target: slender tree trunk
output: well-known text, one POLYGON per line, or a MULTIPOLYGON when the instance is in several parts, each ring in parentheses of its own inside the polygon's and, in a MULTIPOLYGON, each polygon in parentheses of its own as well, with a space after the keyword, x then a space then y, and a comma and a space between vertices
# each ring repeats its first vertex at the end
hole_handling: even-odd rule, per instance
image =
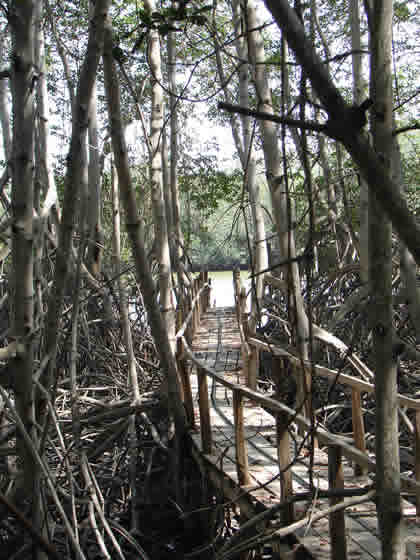
MULTIPOLYGON (((304 359, 308 358, 307 342, 308 338, 308 322, 304 307, 301 291, 299 270, 296 261, 295 238, 294 240, 293 225, 290 221, 287 196, 284 192, 280 154, 278 147, 276 125, 272 122, 263 119, 260 124, 263 141, 263 147, 267 180, 270 190, 280 250, 282 259, 289 260, 289 264, 286 266, 289 282, 295 303, 297 342, 301 354, 304 359)), ((251 61, 253 65, 254 78, 259 110, 269 113, 273 113, 270 87, 269 86, 264 63, 265 59, 263 41, 256 15, 256 10, 253 2, 249 1, 247 5, 247 19, 249 28, 248 39, 251 61)))
MULTIPOLYGON (((369 201, 369 275, 371 299, 371 327, 373 331, 373 346, 375 362, 376 426, 376 460, 377 508, 382 547, 382 559, 387 560, 402 560, 405 556, 402 528, 398 426, 397 375, 397 365, 393 350, 392 265, 392 227, 374 194, 370 192, 369 201)), ((390 175, 391 169, 393 144, 392 131, 392 111, 393 107, 392 86, 392 0, 374 0, 373 17, 371 31, 371 97, 374 101, 372 124, 373 146, 390 175)))
POLYGON ((131 177, 121 118, 121 109, 119 85, 112 53, 113 46, 112 39, 112 27, 109 21, 107 27, 106 46, 104 54, 104 62, 105 84, 113 149, 121 196, 126 216, 126 224, 134 257, 137 275, 148 314, 154 339, 159 352, 162 367, 166 375, 170 411, 174 417, 177 435, 182 438, 186 428, 186 417, 181 397, 181 392, 174 358, 164 321, 160 312, 156 295, 156 289, 152 276, 145 248, 143 227, 141 219, 138 213, 136 199, 131 177))
POLYGON ((120 229, 120 206, 118 181, 115 175, 114 166, 111 162, 112 199, 113 217, 113 238, 114 260, 114 266, 115 276, 118 280, 118 285, 121 320, 127 354, 128 370, 128 376, 132 391, 134 403, 139 403, 141 399, 137 375, 137 366, 134 353, 132 336, 129 318, 129 314, 126 289, 121 271, 121 252, 120 229))
POLYGON ((86 203, 88 207, 87 223, 88 239, 88 251, 87 260, 89 268, 95 277, 99 277, 101 272, 101 268, 104 238, 101 221, 101 187, 100 166, 99 139, 97 115, 97 86, 95 81, 89 108, 89 120, 88 133, 89 153, 88 176, 88 190, 86 203))
MULTIPOLYGON (((150 175, 151 179, 155 238, 155 245, 158 257, 159 269, 159 298, 162 314, 173 348, 175 344, 175 317, 172 293, 171 266, 165 206, 163 190, 162 161, 163 107, 162 73, 161 64, 160 37, 158 31, 151 29, 149 33, 148 58, 151 71, 152 97, 151 130, 150 137, 151 151, 150 166, 151 170, 150 175)), ((145 0, 145 7, 148 12, 153 13, 156 9, 154 0, 145 0)))
MULTIPOLYGON (((6 161, 9 161, 11 156, 12 148, 11 122, 7 97, 9 88, 8 83, 8 79, 4 78, 0 80, 0 122, 3 142, 4 154, 6 161)), ((0 37, 0 48, 2 52, 7 52, 6 47, 5 32, 1 32, 0 37)))
POLYGON ((169 98, 170 116, 170 184, 172 199, 172 224, 174 236, 174 246, 173 251, 174 261, 180 289, 184 285, 188 285, 189 281, 183 268, 182 261, 184 250, 184 238, 181 227, 181 216, 179 192, 178 179, 178 172, 179 150, 178 141, 179 131, 178 112, 180 101, 176 96, 177 91, 176 70, 176 34, 169 31, 167 40, 168 74, 169 88, 172 93, 169 98))
MULTIPOLYGON (((363 97, 365 88, 362 75, 362 64, 360 24, 359 4, 359 0, 350 0, 350 17, 351 33, 352 55, 353 89, 353 100, 355 104, 359 106, 363 101, 363 97)), ((369 236, 369 192, 367 183, 363 176, 360 176, 360 228, 359 233, 360 245, 360 275, 363 283, 368 282, 369 236)))
MULTIPOLYGON (((12 188, 12 261, 13 265, 11 281, 13 297, 12 327, 14 336, 18 344, 18 352, 11 365, 14 371, 14 384, 16 408, 28 433, 35 437, 33 389, 33 228, 34 188, 34 149, 35 95, 34 80, 36 79, 34 53, 35 8, 33 0, 18 0, 11 3, 9 20, 12 28, 13 48, 11 61, 13 114, 12 188)), ((38 470, 23 439, 18 437, 18 452, 23 470, 23 487, 24 497, 29 498, 33 497, 38 470)))
MULTIPOLYGON (((55 373, 58 332, 63 297, 65 292, 69 261, 72 255, 72 240, 77 212, 78 198, 85 168, 83 162, 87 136, 89 107, 94 87, 99 61, 102 53, 104 33, 104 26, 111 0, 96 0, 94 12, 90 24, 87 50, 80 74, 73 112, 72 133, 70 144, 62 217, 60 228, 53 288, 48 307, 46 341, 46 349, 51 358, 47 369, 41 380, 47 390, 51 389, 55 373)), ((45 403, 40 405, 40 413, 44 414, 45 403)))
MULTIPOLYGON (((251 125, 251 118, 244 115, 241 117, 242 123, 242 145, 237 146, 245 178, 245 183, 249 196, 253 222, 253 271, 256 275, 253 281, 250 330, 254 332, 258 319, 258 311, 263 294, 264 282, 264 276, 261 272, 268 268, 268 260, 264 219, 260 198, 260 190, 256 176, 256 159, 253 145, 254 141, 254 136, 251 125)), ((240 32, 244 23, 242 9, 238 0, 233 0, 232 5, 236 36, 236 48, 239 59, 243 61, 248 61, 248 50, 246 38, 240 32)), ((240 106, 249 107, 249 64, 243 62, 239 70, 239 88, 240 106)))

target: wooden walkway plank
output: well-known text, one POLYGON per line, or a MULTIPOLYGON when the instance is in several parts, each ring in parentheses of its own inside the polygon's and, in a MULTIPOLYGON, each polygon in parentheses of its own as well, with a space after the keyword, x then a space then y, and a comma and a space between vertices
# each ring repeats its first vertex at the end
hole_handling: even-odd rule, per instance
MULTIPOLYGON (((242 448, 239 454, 235 448, 235 427, 234 398, 232 391, 210 379, 208 389, 209 414, 211 431, 212 454, 204 453, 206 461, 213 466, 212 475, 229 482, 229 493, 241 499, 247 498, 248 515, 252 515, 249 504, 256 503, 261 507, 269 508, 281 501, 281 492, 275 418, 261 407, 243 398, 240 403, 243 420, 243 435, 242 448), (238 473, 243 472, 244 458, 246 452, 249 476, 246 486, 239 484, 238 473), (236 464, 238 456, 242 465, 242 471, 236 464)), ((233 308, 211 308, 202 318, 192 343, 192 349, 211 368, 223 374, 224 379, 241 384, 245 383, 241 370, 240 339, 233 308)), ((347 546, 347 556, 342 553, 339 559, 380 558, 380 542, 378 537, 375 505, 371 501, 346 509, 340 531, 345 535, 347 546)), ((324 517, 310 526, 296 532, 297 536, 318 560, 331 560, 328 517, 324 517)), ((307 492, 310 487, 308 452, 302 448, 297 456, 296 451, 300 446, 300 440, 294 432, 288 443, 293 464, 291 480, 293 494, 307 492)), ((404 514, 406 518, 408 547, 407 556, 410 560, 416 558, 416 546, 420 546, 420 530, 415 516, 416 507, 404 501, 404 514)), ((328 454, 321 449, 315 449, 313 479, 316 486, 321 490, 328 490, 328 454)), ((369 486, 371 482, 367 475, 356 477, 352 466, 345 458, 342 462, 342 484, 347 488, 369 486)), ((315 514, 330 507, 327 499, 318 499, 315 506, 307 502, 296 502, 294 515, 298 518, 308 514, 308 508, 312 507, 315 514)), ((191 375, 191 388, 193 396, 196 425, 200 426, 197 374, 191 375)), ((191 433, 197 452, 202 452, 202 438, 198 430, 191 433)), ((281 460, 288 456, 283 446, 281 460)), ((204 432, 208 434, 208 425, 204 432)), ((236 397, 235 405, 239 405, 236 397)))

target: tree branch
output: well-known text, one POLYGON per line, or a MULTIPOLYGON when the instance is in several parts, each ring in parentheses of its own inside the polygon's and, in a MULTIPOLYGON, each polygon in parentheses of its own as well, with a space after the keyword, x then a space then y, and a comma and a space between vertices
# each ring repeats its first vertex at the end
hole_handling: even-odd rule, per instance
POLYGON ((399 134, 410 131, 420 129, 420 122, 415 122, 413 123, 400 128, 394 130, 392 134, 394 135, 392 136, 396 136, 399 134))
POLYGON ((410 211, 406 201, 400 192, 400 188, 391 177, 383 162, 361 130, 354 127, 352 107, 346 103, 343 97, 333 82, 325 66, 315 51, 311 42, 297 16, 287 0, 265 0, 266 5, 276 21, 278 26, 283 32, 298 61, 309 78, 316 93, 330 116, 327 125, 330 135, 334 134, 344 145, 364 176, 371 190, 376 197, 385 213, 391 221, 396 232, 409 249, 416 261, 420 266, 420 230, 415 217, 410 211))
POLYGON ((305 130, 327 133, 326 125, 311 121, 302 121, 276 115, 265 112, 250 109, 236 105, 224 102, 219 102, 217 107, 230 113, 235 113, 257 118, 261 120, 266 120, 305 130))

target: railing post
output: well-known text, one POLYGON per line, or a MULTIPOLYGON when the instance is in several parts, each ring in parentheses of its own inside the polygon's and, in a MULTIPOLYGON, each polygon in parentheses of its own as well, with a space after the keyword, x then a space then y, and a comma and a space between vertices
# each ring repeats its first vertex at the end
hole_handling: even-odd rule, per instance
MULTIPOLYGON (((194 428, 195 424, 194 408, 190 377, 188 370, 188 364, 184 352, 182 336, 177 341, 176 360, 177 358, 177 369, 181 383, 183 401, 185 406, 187 418, 189 424, 191 428, 194 428)), ((180 326, 182 323, 182 313, 179 309, 177 317, 180 326)))
POLYGON ((208 275, 207 277, 207 281, 206 281, 208 285, 206 292, 206 298, 205 309, 206 311, 210 308, 211 304, 211 278, 208 278, 208 275))
POLYGON ((259 349, 255 347, 250 345, 250 353, 248 365, 248 377, 247 382, 250 389, 256 390, 257 386, 258 373, 259 369, 259 349))
MULTIPOLYGON (((415 478, 418 483, 420 483, 420 410, 416 410, 415 413, 415 478)), ((420 517, 420 491, 418 488, 416 491, 416 515, 420 517)))
POLYGON ((205 372, 201 367, 197 366, 198 391, 199 399, 200 424, 202 443, 202 449, 204 454, 211 454, 212 450, 212 437, 210 415, 209 398, 208 391, 207 376, 205 372))
MULTIPOLYGON (((190 289, 184 300, 184 317, 186 318, 191 310, 191 289, 190 289)), ((193 333, 192 318, 187 325, 186 328, 185 336, 187 343, 191 346, 192 341, 193 337, 193 333)))
POLYGON ((248 485, 251 481, 249 473, 248 460, 248 456, 245 439, 244 430, 243 398, 239 392, 234 390, 233 393, 233 409, 234 415, 235 437, 236 462, 238 481, 240 485, 248 485))
MULTIPOLYGON (((331 547, 331 558, 335 560, 347 560, 347 551, 345 525, 344 510, 340 510, 329 514, 330 541, 331 547)), ((342 464, 342 451, 340 446, 333 445, 328 447, 328 468, 329 486, 331 490, 339 490, 344 488, 344 480, 342 464)), ((343 497, 330 497, 330 505, 332 506, 343 501, 343 497)))
MULTIPOLYGON (((352 388, 352 421, 354 437, 354 443, 357 449, 366 454, 365 432, 362 408, 361 393, 357 388, 352 388)), ((354 472, 355 476, 366 475, 368 471, 366 466, 362 466, 356 463, 354 465, 354 472)))
POLYGON ((195 297, 197 293, 197 278, 195 278, 192 285, 192 290, 191 307, 193 312, 192 317, 192 322, 193 330, 192 334, 194 338, 194 336, 196 332, 198 327, 198 323, 197 314, 198 313, 197 308, 196 302, 194 302, 195 297))
MULTIPOLYGON (((290 438, 288 430, 289 418, 287 413, 283 412, 278 412, 276 416, 277 453, 280 474, 281 494, 281 500, 284 502, 291 499, 293 495, 293 488, 291 464, 290 442, 290 438)), ((288 525, 294 521, 294 508, 293 503, 289 503, 282 509, 281 518, 284 525, 288 525)))
MULTIPOLYGON (((201 295, 197 298, 196 305, 197 312, 196 317, 196 327, 198 328, 200 324, 201 320, 202 307, 201 302, 201 295)), ((201 289, 202 285, 203 285, 201 273, 199 279, 198 277, 197 286, 197 293, 196 291, 197 295, 201 289)))

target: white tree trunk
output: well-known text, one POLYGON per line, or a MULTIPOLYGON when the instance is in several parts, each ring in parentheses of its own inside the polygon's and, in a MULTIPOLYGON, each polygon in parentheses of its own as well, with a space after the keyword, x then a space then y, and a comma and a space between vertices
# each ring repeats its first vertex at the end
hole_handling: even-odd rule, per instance
MULTIPOLYGON (((151 128, 150 139, 151 149, 150 170, 154 219, 155 245, 158 257, 159 271, 159 297, 161 312, 174 350, 175 347, 175 317, 172 293, 172 285, 170 255, 163 188, 162 165, 162 153, 161 149, 163 129, 163 99, 160 40, 158 30, 152 29, 149 31, 148 60, 151 70, 152 98, 151 128)), ((145 0, 145 8, 151 15, 156 9, 154 0, 145 0)))
MULTIPOLYGON (((363 101, 365 86, 362 74, 362 64, 360 23, 359 4, 359 0, 350 0, 350 16, 352 56, 353 90, 353 100, 355 104, 359 106, 363 101)), ((360 176, 360 228, 359 232, 360 262, 360 276, 363 283, 368 283, 368 264, 369 254, 368 250, 369 242, 369 224, 368 220, 369 206, 369 195, 368 186, 363 176, 360 176)))
MULTIPOLYGON (((277 139, 276 124, 267 120, 260 120, 260 127, 263 140, 263 148, 267 180, 270 190, 277 234, 282 259, 289 262, 285 267, 292 295, 291 300, 295 302, 294 308, 296 319, 297 344, 304 359, 308 357, 307 343, 308 337, 308 322, 304 307, 300 283, 300 276, 296 258, 295 242, 293 228, 289 214, 287 197, 283 187, 282 171, 280 155, 277 139)), ((265 58, 262 34, 259 30, 259 25, 256 15, 256 9, 253 2, 249 1, 247 5, 247 16, 249 29, 248 38, 251 61, 253 66, 255 86, 258 102, 258 110, 268 113, 273 113, 270 87, 268 81, 264 64, 265 58)))
MULTIPOLYGON (((245 183, 249 196, 253 221, 253 271, 256 275, 253 282, 250 331, 254 331, 258 320, 258 313, 261 300, 263 295, 264 279, 262 272, 268 268, 268 259, 263 211, 260 198, 260 189, 256 177, 256 166, 255 151, 253 145, 254 141, 250 117, 244 115, 241 117, 242 123, 242 145, 236 145, 240 157, 245 179, 245 183)), ((242 9, 238 0, 234 0, 232 4, 236 36, 236 48, 239 59, 243 61, 248 60, 248 50, 246 37, 239 33, 244 23, 242 9)), ((249 65, 243 62, 239 70, 239 88, 240 106, 249 107, 249 65)))
POLYGON ((132 336, 129 318, 129 314, 126 289, 121 271, 121 251, 120 228, 120 206, 118 180, 115 176, 114 166, 111 163, 112 198, 113 220, 113 238, 114 268, 115 276, 118 280, 119 302, 121 320, 127 354, 128 372, 128 376, 132 391, 134 403, 140 403, 141 399, 137 375, 137 366, 134 353, 132 336))

